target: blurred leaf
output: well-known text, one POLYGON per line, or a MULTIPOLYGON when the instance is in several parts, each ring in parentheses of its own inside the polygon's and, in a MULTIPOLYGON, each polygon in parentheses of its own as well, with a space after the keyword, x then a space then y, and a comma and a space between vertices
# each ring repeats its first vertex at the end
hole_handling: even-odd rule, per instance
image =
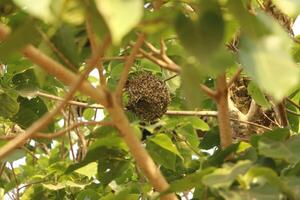
POLYGON ((300 12, 300 2, 297 0, 273 0, 273 3, 283 12, 288 15, 292 17, 296 17, 300 12))
POLYGON ((293 164, 294 164, 300 161, 300 153, 299 155, 300 148, 300 144, 299 146, 300 140, 300 135, 296 135, 289 138, 288 140, 284 141, 277 141, 267 138, 262 138, 258 143, 258 147, 260 154, 264 155, 265 156, 277 159, 281 159, 293 164))
POLYGON ((205 134, 200 143, 200 145, 201 149, 205 149, 208 150, 220 145, 220 140, 219 131, 218 127, 213 127, 211 130, 206 133, 205 134))
POLYGON ((0 160, 3 162, 13 162, 26 156, 26 152, 24 150, 20 149, 17 149, 15 150, 10 154, 2 159, 0 160))
POLYGON ((114 0, 106 1, 96 0, 96 5, 99 11, 103 17, 110 30, 112 36, 112 40, 115 45, 119 44, 124 36, 134 28, 138 24, 141 19, 143 15, 143 0, 129 0, 125 1, 121 0, 114 0))
POLYGON ((189 117, 184 117, 183 119, 190 123, 195 129, 198 129, 202 131, 208 131, 209 129, 209 128, 208 124, 201 119, 199 118, 201 117, 191 116, 187 116, 189 117))
POLYGON ((86 108, 88 109, 85 109, 83 113, 83 117, 87 120, 92 120, 95 114, 95 110, 91 108, 86 108))
POLYGON ((253 199, 262 200, 276 200, 280 199, 281 195, 282 195, 278 189, 267 185, 263 185, 263 186, 254 187, 249 189, 250 190, 236 190, 220 191, 221 196, 227 200, 255 200, 253 199))
POLYGON ((82 191, 80 191, 76 197, 76 200, 98 200, 100 199, 100 195, 92 189, 85 189, 82 191))
POLYGON ((299 77, 300 71, 296 64, 288 52, 290 51, 291 41, 289 37, 284 30, 269 17, 261 14, 259 18, 262 22, 272 30, 272 34, 267 35, 258 39, 254 39, 246 36, 241 37, 240 46, 240 58, 242 65, 249 74, 258 85, 262 89, 273 96, 277 101, 281 100, 284 96, 289 95, 292 90, 298 85, 300 80, 299 77))
POLYGON ((92 162, 87 165, 76 170, 74 171, 76 172, 83 175, 89 177, 87 178, 91 178, 91 177, 96 175, 97 173, 97 164, 96 162, 92 162))
POLYGON ((203 179, 202 178, 204 184, 214 188, 218 188, 225 187, 225 188, 230 187, 230 186, 235 180, 238 176, 242 175, 247 172, 252 165, 253 164, 249 161, 245 160, 246 161, 239 161, 234 165, 233 166, 227 165, 223 166, 221 169, 217 169, 213 172, 210 174, 204 176, 203 179))
POLYGON ((51 0, 41 0, 37 1, 33 0, 13 0, 13 2, 26 12, 42 20, 47 23, 52 23, 55 19, 55 18, 50 8, 51 2, 51 0))
POLYGON ((188 106, 191 108, 198 108, 204 98, 204 93, 203 95, 201 88, 200 90, 200 85, 202 82, 202 76, 201 71, 192 66, 187 66, 183 68, 181 75, 181 89, 182 91, 188 106))
POLYGON ((217 1, 214 0, 210 1, 200 1, 200 6, 201 10, 198 18, 194 21, 190 18, 186 17, 184 14, 180 14, 177 19, 176 24, 176 29, 179 38, 185 48, 196 57, 203 62, 207 61, 216 51, 220 47, 223 40, 225 29, 222 13, 217 1))
POLYGON ((53 44, 62 55, 66 58, 68 63, 67 64, 65 60, 62 60, 63 63, 73 71, 79 68, 79 63, 80 59, 79 50, 76 44, 74 29, 72 29, 70 25, 64 24, 59 28, 55 34, 51 39, 51 41, 53 44), (69 63, 73 66, 70 68, 69 63))
POLYGON ((253 135, 250 140, 251 145, 255 147, 256 149, 258 146, 258 141, 263 138, 268 138, 272 140, 279 141, 284 141, 289 135, 289 130, 286 128, 278 128, 270 131, 266 131, 263 135, 259 136, 257 135, 253 135))
POLYGON ((125 160, 124 157, 125 156, 124 152, 117 150, 110 150, 109 153, 107 152, 102 151, 100 155, 98 153, 98 177, 100 182, 105 186, 118 177, 127 170, 131 162, 130 160, 125 160))
POLYGON ((268 101, 265 96, 257 86, 256 84, 251 81, 248 85, 247 90, 249 95, 253 98, 256 103, 264 108, 270 108, 271 106, 271 105, 268 101))
POLYGON ((3 63, 3 61, 7 62, 15 56, 15 54, 21 50, 26 45, 30 43, 35 43, 40 37, 36 28, 35 27, 35 23, 31 20, 25 20, 27 21, 23 21, 22 25, 18 26, 0 45, 0 58, 3 63))
POLYGON ((2 93, 0 89, 0 116, 4 118, 10 118, 12 117, 18 112, 19 108, 19 103, 17 102, 16 98, 11 96, 7 93, 2 93))

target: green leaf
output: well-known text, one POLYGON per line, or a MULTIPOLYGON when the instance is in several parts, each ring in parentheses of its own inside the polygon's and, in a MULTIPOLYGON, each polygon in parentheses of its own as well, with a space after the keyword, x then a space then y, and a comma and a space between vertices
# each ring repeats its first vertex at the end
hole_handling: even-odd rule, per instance
POLYGON ((192 145, 194 148, 198 148, 199 144, 199 138, 195 130, 192 125, 188 124, 189 125, 186 125, 182 127, 178 128, 176 132, 181 135, 186 139, 188 143, 192 145))
POLYGON ((69 67, 70 63, 73 67, 70 69, 74 71, 79 68, 80 57, 79 53, 79 49, 76 43, 75 32, 70 25, 64 24, 59 28, 55 34, 51 39, 51 41, 55 46, 60 53, 67 59, 68 63, 64 60, 61 61, 68 67, 69 67))
POLYGON ((82 191, 80 191, 76 197, 76 200, 98 200, 100 199, 100 195, 93 189, 85 189, 82 191))
POLYGON ((24 150, 20 149, 17 149, 15 150, 10 154, 2 159, 0 160, 3 162, 12 162, 19 159, 24 157, 25 155, 26 157, 26 152, 24 150))
POLYGON ((282 195, 278 189, 270 186, 268 185, 265 185, 261 186, 255 187, 248 189, 250 190, 236 190, 220 191, 221 196, 226 200, 255 200, 253 199, 262 200, 276 200, 281 199, 281 195, 282 195))
POLYGON ((188 191, 197 186, 202 185, 202 178, 206 175, 210 174, 211 172, 212 174, 215 169, 216 168, 210 167, 186 176, 179 180, 173 181, 175 182, 170 183, 170 187, 164 192, 160 195, 166 194, 172 192, 181 192, 188 191))
POLYGON ((34 92, 39 89, 38 88, 39 84, 37 79, 35 75, 35 73, 33 69, 29 69, 21 73, 19 73, 13 76, 12 81, 15 86, 16 86, 15 89, 18 90, 21 95, 25 97, 27 96, 31 97, 33 92, 34 92))
POLYGON ((246 160, 244 161, 239 161, 234 165, 225 165, 221 168, 216 170, 210 174, 204 176, 202 180, 205 185, 215 188, 220 188, 224 187, 226 188, 230 187, 237 177, 244 174, 249 170, 252 165, 251 161, 246 160))
POLYGON ((37 1, 33 0, 14 0, 12 1, 26 12, 38 18, 43 20, 44 22, 49 23, 53 22, 55 19, 55 18, 52 13, 50 8, 51 2, 51 0, 41 0, 37 1))
POLYGON ((128 168, 131 162, 130 160, 125 160, 124 157, 125 156, 124 152, 116 150, 110 150, 108 154, 108 152, 102 151, 100 155, 99 154, 98 165, 98 176, 99 180, 102 184, 106 186, 108 184, 113 180, 122 175, 128 168))
POLYGON ((259 153, 265 156, 276 159, 280 159, 284 160, 289 163, 294 164, 295 164, 300 161, 300 153, 299 155, 300 148, 300 144, 299 146, 300 140, 300 135, 297 135, 290 138, 286 141, 277 141, 266 138, 262 138, 258 143, 258 145, 259 153))
POLYGON ((150 141, 169 151, 175 154, 180 157, 181 157, 181 156, 176 146, 169 137, 165 134, 157 134, 152 138, 151 137, 150 141))
POLYGON ((240 44, 240 54, 239 54, 242 65, 247 73, 248 73, 263 91, 265 91, 274 97, 278 101, 292 92, 299 83, 300 79, 300 70, 289 53, 291 44, 291 40, 284 30, 269 17, 261 14, 259 18, 268 28, 269 26, 273 34, 266 35, 258 39, 245 36, 241 37, 240 44))
POLYGON ((93 163, 90 163, 87 165, 76 170, 74 171, 76 172, 83 175, 89 177, 87 178, 91 178, 91 177, 96 175, 97 173, 97 163, 95 162, 91 162, 93 163))
POLYGON ((95 114, 95 110, 91 108, 88 108, 84 110, 83 115, 84 119, 88 120, 92 120, 95 114))
POLYGON ((199 118, 201 117, 192 116, 188 116, 190 117, 185 117, 184 120, 185 120, 191 124, 195 129, 198 129, 202 131, 208 131, 209 129, 209 128, 208 124, 201 119, 199 118))
POLYGON ((26 45, 30 43, 34 43, 39 40, 40 36, 35 26, 35 23, 31 20, 25 20, 27 21, 23 21, 22 25, 18 26, 0 45, 0 58, 2 62, 5 61, 7 62, 15 56, 16 52, 18 52, 26 45))
POLYGON ((7 93, 2 93, 0 90, 0 116, 2 116, 4 118, 10 118, 12 117, 18 112, 19 108, 19 104, 16 99, 17 98, 13 97, 7 93))
POLYGON ((112 36, 112 40, 115 45, 119 44, 124 36, 128 33, 138 24, 141 19, 143 15, 143 6, 144 2, 141 0, 125 0, 127 1, 119 0, 112 0, 108 1, 96 0, 96 5, 99 11, 103 17, 110 30, 112 36))
POLYGON ((252 81, 248 84, 247 91, 248 89, 248 94, 252 97, 257 104, 265 108, 270 108, 271 106, 271 105, 268 101, 265 96, 253 81, 252 81))
MULTIPOLYGON (((170 143, 169 142, 165 142, 167 143, 166 145, 161 146, 161 145, 155 143, 150 140, 149 139, 146 146, 147 150, 151 156, 154 160, 154 161, 168 169, 175 171, 175 167, 177 158, 178 157, 175 153, 168 150, 169 147, 174 150, 177 151, 177 147, 176 150, 172 147, 175 144, 167 144, 170 143), (163 146, 166 146, 166 148, 164 147, 163 146)), ((171 139, 166 139, 169 140, 171 139)), ((164 141, 163 143, 165 143, 164 141)))
POLYGON ((211 1, 200 1, 200 9, 199 17, 194 21, 190 18, 186 17, 186 15, 182 14, 179 15, 176 22, 176 29, 179 38, 185 48, 202 62, 206 60, 207 61, 210 56, 212 56, 221 45, 224 36, 225 28, 221 10, 216 0, 211 1))
POLYGON ((204 98, 204 93, 203 95, 202 90, 199 89, 199 87, 202 82, 202 78, 203 74, 201 74, 200 70, 199 70, 193 66, 184 66, 181 75, 181 90, 184 96, 188 106, 191 108, 199 108, 200 105, 204 98))
POLYGON ((262 135, 261 136, 255 135, 251 137, 250 142, 254 147, 258 147, 258 143, 260 139, 265 138, 277 141, 284 141, 289 135, 289 129, 285 128, 279 128, 269 131, 267 131, 262 135))
MULTIPOLYGON (((39 97, 34 98, 29 100, 25 98, 19 96, 18 101, 20 104, 20 108, 18 112, 13 118, 12 120, 17 123, 24 128, 26 128, 43 116, 44 114, 48 112, 47 106, 45 104, 43 100, 39 97)), ((45 131, 51 132, 52 130, 53 132, 53 127, 51 124, 45 131)))

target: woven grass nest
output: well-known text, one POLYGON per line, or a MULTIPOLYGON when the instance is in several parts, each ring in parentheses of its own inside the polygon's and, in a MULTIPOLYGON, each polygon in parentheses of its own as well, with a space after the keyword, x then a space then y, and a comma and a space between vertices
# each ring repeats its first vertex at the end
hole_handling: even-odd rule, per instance
POLYGON ((128 95, 128 100, 127 109, 131 111, 137 115, 142 121, 152 122, 157 119, 161 117, 167 110, 168 105, 170 102, 170 94, 164 81, 161 80, 156 76, 149 72, 138 72, 130 75, 126 84, 125 89, 128 95))

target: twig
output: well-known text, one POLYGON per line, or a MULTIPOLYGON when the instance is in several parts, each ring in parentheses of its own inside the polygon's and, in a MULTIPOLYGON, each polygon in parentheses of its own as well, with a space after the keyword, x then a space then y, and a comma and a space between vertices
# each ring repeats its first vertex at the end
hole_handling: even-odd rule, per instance
POLYGON ((180 74, 176 74, 174 75, 169 77, 164 80, 164 82, 166 82, 178 76, 180 74))
MULTIPOLYGON (((91 108, 100 109, 104 109, 104 107, 100 105, 96 104, 94 104, 90 105, 90 104, 77 101, 71 100, 72 101, 68 101, 67 103, 73 105, 81 107, 91 108)), ((65 100, 64 99, 60 97, 46 93, 38 91, 35 94, 35 95, 47 98, 54 100, 61 101, 65 100)))
POLYGON ((217 111, 178 111, 170 110, 165 113, 167 115, 176 115, 189 116, 193 115, 198 116, 211 116, 215 117, 219 114, 218 113, 217 111))
POLYGON ((285 101, 283 99, 282 102, 278 103, 279 104, 275 107, 278 109, 275 109, 277 112, 281 126, 284 127, 288 127, 289 125, 288 119, 287 117, 285 105, 285 101))
POLYGON ((286 109, 287 112, 294 115, 299 116, 300 116, 300 113, 298 113, 289 109, 286 109))
MULTIPOLYGON (((62 136, 68 132, 76 128, 83 126, 93 126, 97 125, 106 126, 113 126, 113 123, 109 121, 90 121, 88 122, 81 122, 75 123, 71 125, 64 129, 54 133, 35 133, 32 137, 32 138, 43 139, 54 139, 62 136)), ((5 136, 0 136, 0 140, 9 140, 14 138, 18 135, 9 135, 5 136)))
MULTIPOLYGON (((69 141, 70 149, 72 160, 74 162, 76 162, 76 157, 74 151, 73 144, 71 136, 71 132, 69 131, 67 131, 68 141, 69 141)), ((67 120, 64 120, 65 124, 68 126, 70 125, 71 119, 71 114, 72 110, 71 106, 67 107, 69 108, 68 111, 68 115, 67 120)))
POLYGON ((252 119, 255 115, 259 109, 259 108, 255 101, 252 99, 251 102, 250 107, 246 115, 245 116, 245 120, 249 121, 253 120, 252 119))
POLYGON ((295 107, 300 110, 300 105, 296 103, 292 100, 289 98, 287 98, 285 99, 295 107))
POLYGON ((15 171, 12 163, 9 163, 11 168, 12 173, 15 180, 16 186, 17 184, 16 193, 16 199, 19 200, 20 199, 19 188, 18 190, 19 182, 15 173, 15 171))
POLYGON ((124 68, 117 86, 115 93, 117 99, 121 102, 122 92, 124 87, 127 80, 130 69, 130 68, 133 64, 135 60, 135 58, 138 52, 139 52, 139 48, 141 47, 144 42, 146 35, 142 33, 143 34, 140 34, 130 54, 126 60, 125 65, 124 63, 124 68))
POLYGON ((238 78, 243 69, 244 68, 238 67, 237 71, 235 73, 228 82, 227 84, 227 88, 230 88, 231 86, 238 78))
POLYGON ((215 100, 216 100, 216 99, 218 95, 219 94, 215 91, 206 86, 207 85, 201 84, 200 87, 205 94, 215 100))

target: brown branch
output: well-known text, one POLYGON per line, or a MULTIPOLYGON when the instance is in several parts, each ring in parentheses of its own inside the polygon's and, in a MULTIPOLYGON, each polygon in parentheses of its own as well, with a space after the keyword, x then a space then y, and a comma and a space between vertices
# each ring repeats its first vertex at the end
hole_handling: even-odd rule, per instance
POLYGON ((285 105, 285 101, 283 100, 282 102, 278 103, 276 107, 275 106, 275 111, 278 116, 280 125, 283 127, 288 127, 289 125, 289 124, 286 111, 285 105))
POLYGON ((228 82, 227 84, 227 88, 230 88, 233 83, 238 79, 243 69, 244 68, 238 67, 237 71, 235 73, 228 82))
POLYGON ((122 94, 123 89, 126 83, 130 69, 134 62, 137 54, 138 54, 140 48, 144 42, 146 35, 144 34, 140 34, 137 40, 137 41, 133 47, 133 48, 124 65, 124 68, 117 86, 115 93, 117 99, 121 102, 122 94))
POLYGON ((207 85, 201 84, 200 87, 203 92, 208 96, 213 99, 216 100, 216 99, 218 95, 219 94, 215 91, 206 86, 207 85))
POLYGON ((218 117, 220 134, 221 146, 223 149, 231 145, 232 143, 232 131, 229 118, 230 118, 229 112, 228 101, 228 90, 226 80, 226 74, 224 73, 217 77, 217 92, 218 94, 216 100, 218 112, 218 117))
POLYGON ((169 110, 164 114, 169 115, 175 115, 190 116, 192 115, 197 116, 210 116, 217 117, 218 114, 217 111, 181 111, 169 110))
MULTIPOLYGON (((135 136, 134 131, 129 122, 124 112, 120 106, 117 99, 113 95, 114 106, 107 108, 113 121, 118 129, 121 135, 128 146, 130 151, 135 159, 138 165, 141 169, 150 182, 159 193, 168 189, 169 185, 161 173, 159 169, 151 158, 147 151, 143 148, 141 143, 139 139, 135 136)), ((162 197, 161 199, 168 200, 174 200, 178 198, 173 194, 169 194, 162 197)))

